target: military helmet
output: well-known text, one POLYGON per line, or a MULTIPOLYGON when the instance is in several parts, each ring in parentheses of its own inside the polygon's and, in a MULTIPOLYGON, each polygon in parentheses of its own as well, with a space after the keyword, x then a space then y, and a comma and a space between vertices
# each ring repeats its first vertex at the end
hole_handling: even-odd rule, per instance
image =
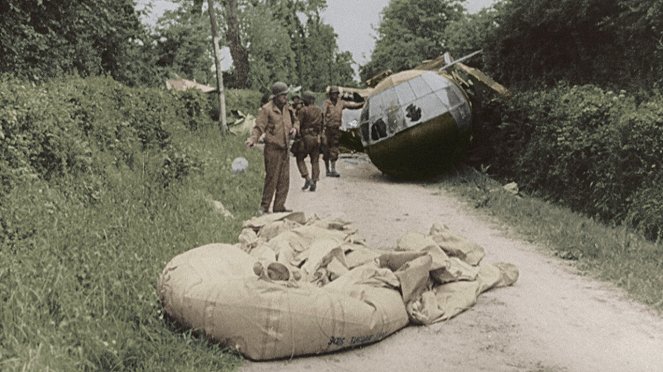
POLYGON ((273 96, 277 96, 283 94, 287 94, 289 90, 288 85, 283 82, 278 82, 274 83, 271 88, 271 91, 273 96))
POLYGON ((310 104, 314 103, 315 101, 315 96, 313 92, 307 90, 302 94, 302 98, 305 103, 310 104))
POLYGON ((330 86, 329 91, 329 93, 330 95, 334 93, 340 93, 339 87, 337 86, 330 86))

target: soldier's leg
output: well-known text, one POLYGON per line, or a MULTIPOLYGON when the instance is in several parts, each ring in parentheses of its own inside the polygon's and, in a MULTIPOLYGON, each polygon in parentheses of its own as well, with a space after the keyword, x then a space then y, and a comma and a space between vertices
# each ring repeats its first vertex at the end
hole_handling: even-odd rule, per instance
POLYGON ((339 154, 340 138, 340 129, 336 129, 329 134, 333 135, 329 139, 329 157, 331 165, 331 169, 328 176, 335 177, 339 177, 340 175, 336 170, 336 162, 338 158, 339 154))
POLYGON ((316 183, 319 179, 320 170, 319 161, 319 155, 320 157, 319 147, 315 146, 314 146, 309 155, 311 163, 312 179, 316 183))
POLYGON ((296 161, 297 167, 302 178, 308 179, 309 177, 308 170, 306 165, 305 162, 307 155, 307 153, 303 152, 299 153, 298 153, 296 157, 296 161))
POLYGON ((267 212, 274 196, 278 180, 277 175, 279 158, 278 154, 279 150, 275 149, 271 146, 265 144, 264 153, 265 178, 260 208, 263 212, 267 212))
POLYGON ((276 175, 277 181, 276 188, 276 192, 273 209, 274 212, 282 212, 286 210, 285 205, 289 188, 289 158, 287 150, 280 150, 280 156, 278 166, 278 174, 276 175))
POLYGON ((326 170, 326 176, 330 176, 330 145, 331 129, 327 130, 326 129, 324 134, 323 134, 325 138, 324 143, 322 147, 323 151, 322 152, 326 170))

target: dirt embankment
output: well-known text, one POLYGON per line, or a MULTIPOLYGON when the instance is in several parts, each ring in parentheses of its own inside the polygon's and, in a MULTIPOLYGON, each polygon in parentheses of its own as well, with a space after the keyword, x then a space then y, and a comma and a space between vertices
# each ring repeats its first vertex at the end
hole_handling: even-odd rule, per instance
POLYGON ((302 184, 293 161, 291 168, 291 189, 287 205, 291 208, 322 216, 342 216, 355 222, 361 233, 373 247, 392 248, 400 236, 408 231, 427 232, 433 223, 440 222, 486 249, 488 262, 504 261, 516 264, 520 270, 520 280, 512 287, 496 289, 481 295, 475 307, 446 322, 427 327, 408 327, 376 344, 332 354, 272 362, 245 362, 242 371, 441 371, 452 370, 475 371, 646 371, 663 370, 663 319, 639 305, 625 299, 623 294, 609 285, 580 276, 571 268, 533 244, 508 237, 502 227, 482 216, 443 190, 416 183, 397 183, 385 178, 366 158, 340 159, 339 166, 342 178, 322 178, 316 193, 299 191, 302 184))

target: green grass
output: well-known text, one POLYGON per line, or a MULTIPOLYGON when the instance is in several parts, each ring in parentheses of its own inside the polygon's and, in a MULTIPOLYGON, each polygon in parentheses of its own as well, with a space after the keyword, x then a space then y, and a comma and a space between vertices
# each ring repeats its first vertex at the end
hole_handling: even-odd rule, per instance
POLYGON ((563 259, 575 261, 579 269, 599 279, 611 282, 622 288, 636 300, 648 305, 659 311, 663 310, 663 259, 663 242, 652 242, 624 227, 610 227, 597 222, 590 218, 536 197, 524 195, 515 196, 503 189, 501 184, 482 173, 470 168, 463 168, 454 175, 443 179, 438 186, 463 197, 473 206, 496 218, 511 228, 520 237, 530 241, 534 241, 552 250, 555 255, 563 259))
POLYGON ((160 370, 174 371, 232 370, 240 363, 241 358, 202 338, 177 328, 165 319, 155 289, 157 278, 165 264, 174 256, 193 247, 212 242, 235 242, 243 221, 255 212, 259 201, 263 170, 259 151, 245 151, 242 138, 232 136, 222 140, 216 129, 210 127, 199 131, 178 133, 175 140, 188 148, 188 156, 194 156, 202 162, 199 170, 165 187, 149 179, 149 175, 158 173, 162 163, 145 156, 133 170, 126 166, 107 166, 107 180, 90 204, 69 195, 72 186, 81 180, 61 180, 63 187, 34 179, 14 189, 5 199, 15 205, 6 207, 14 213, 8 220, 17 225, 7 229, 13 233, 0 244, 0 370, 107 370, 111 371, 160 370), (251 164, 247 173, 236 175, 231 174, 230 163, 237 156, 245 156, 251 164), (208 199, 220 200, 235 216, 226 220, 210 207, 208 199))

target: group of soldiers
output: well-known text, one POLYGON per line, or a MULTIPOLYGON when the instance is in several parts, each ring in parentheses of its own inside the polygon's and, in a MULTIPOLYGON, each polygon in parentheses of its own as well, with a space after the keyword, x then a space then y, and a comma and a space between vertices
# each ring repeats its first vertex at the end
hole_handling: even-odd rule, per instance
POLYGON ((250 136, 246 141, 247 147, 253 147, 264 134, 264 154, 265 178, 259 214, 269 213, 270 204, 274 198, 272 212, 289 212, 285 205, 289 187, 289 157, 288 152, 291 139, 295 139, 292 151, 296 158, 298 170, 305 181, 302 190, 316 191, 320 175, 319 156, 322 151, 327 177, 339 177, 336 167, 339 151, 343 108, 360 109, 364 104, 351 102, 340 99, 339 87, 333 86, 329 87, 328 96, 321 108, 315 104, 316 98, 312 92, 306 90, 301 97, 293 97, 292 105, 288 101, 289 88, 284 82, 275 82, 271 88, 271 97, 261 107, 250 136), (311 163, 310 175, 305 161, 308 156, 311 163))

